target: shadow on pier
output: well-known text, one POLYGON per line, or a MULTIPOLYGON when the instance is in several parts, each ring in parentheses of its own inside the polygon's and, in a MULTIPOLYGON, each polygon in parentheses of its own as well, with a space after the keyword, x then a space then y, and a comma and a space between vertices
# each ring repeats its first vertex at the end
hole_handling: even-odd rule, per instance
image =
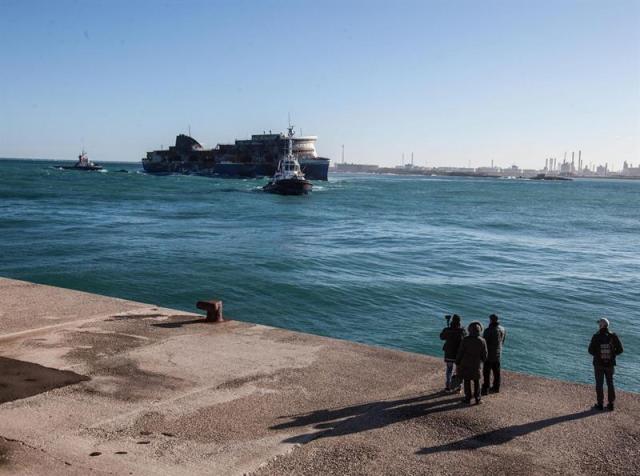
POLYGON ((54 369, 34 363, 4 357, 0 357, 0 404, 33 396, 57 388, 78 383, 84 381, 89 380, 89 377, 77 374, 71 371, 54 369))
POLYGON ((152 326, 156 327, 173 329, 176 328, 180 328, 184 326, 195 324, 211 324, 204 318, 199 318, 191 320, 183 321, 176 321, 157 323, 152 324, 152 326))
MULTIPOLYGON (((318 438, 337 437, 382 428, 389 425, 433 414, 456 410, 470 407, 463 403, 460 396, 439 392, 431 394, 396 400, 374 402, 334 409, 324 409, 305 414, 289 416, 290 421, 272 426, 271 430, 284 430, 298 427, 311 426, 315 431, 301 435, 296 435, 283 441, 289 443, 307 443, 318 438)), ((416 454, 425 455, 449 451, 482 448, 488 446, 505 444, 516 438, 551 426, 584 418, 595 415, 600 412, 590 409, 584 411, 502 428, 475 435, 447 444, 420 449, 416 454)))
POLYGON ((327 437, 336 437, 381 428, 396 423, 431 414, 459 409, 468 406, 461 402, 461 397, 457 395, 453 396, 440 392, 431 394, 397 400, 373 402, 335 409, 325 409, 306 414, 283 418, 292 418, 291 421, 272 426, 272 430, 280 430, 306 426, 312 426, 317 431, 288 438, 283 442, 294 443, 305 443, 315 439, 327 437))
POLYGON ((476 449, 480 449, 489 446, 501 445, 509 442, 514 439, 546 428, 561 423, 573 421, 602 413, 594 409, 590 409, 571 414, 564 415, 518 425, 510 426, 470 436, 460 440, 446 444, 421 449, 415 454, 428 455, 443 452, 476 449))

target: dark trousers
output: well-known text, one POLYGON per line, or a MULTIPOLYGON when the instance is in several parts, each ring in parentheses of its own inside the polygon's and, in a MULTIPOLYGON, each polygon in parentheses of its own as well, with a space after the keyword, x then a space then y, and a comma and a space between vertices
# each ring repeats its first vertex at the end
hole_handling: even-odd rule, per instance
POLYGON ((466 400, 470 401, 472 396, 471 393, 471 383, 473 380, 474 386, 474 393, 473 395, 476 399, 480 398, 480 384, 479 379, 470 379, 464 378, 464 392, 466 400))
POLYGON ((604 397, 603 390, 604 379, 606 378, 608 394, 608 402, 612 404, 615 400, 615 392, 613 380, 614 368, 613 366, 609 367, 594 366, 595 374, 596 387, 597 401, 598 404, 603 404, 604 397))
POLYGON ((483 388, 488 390, 490 386, 490 380, 491 372, 493 371, 493 390, 499 390, 501 381, 500 372, 500 361, 491 362, 485 361, 483 367, 483 388))

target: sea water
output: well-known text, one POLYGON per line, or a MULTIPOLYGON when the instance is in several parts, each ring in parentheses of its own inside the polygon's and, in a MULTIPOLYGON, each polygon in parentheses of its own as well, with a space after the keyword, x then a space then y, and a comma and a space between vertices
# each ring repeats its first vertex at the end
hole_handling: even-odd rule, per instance
POLYGON ((142 174, 139 164, 108 164, 104 173, 57 170, 54 162, 2 160, 0 164, 0 275, 194 311, 197 299, 223 299, 226 314, 236 319, 438 356, 442 355, 439 333, 445 324, 444 314, 459 313, 465 324, 477 319, 486 325, 490 313, 497 313, 508 332, 502 365, 509 369, 571 381, 593 382, 593 371, 587 346, 601 316, 607 316, 626 347, 616 370, 619 387, 640 392, 640 181, 608 180, 578 180, 563 182, 493 179, 333 174, 328 182, 316 182, 310 196, 286 197, 260 192, 267 179, 240 180, 191 176, 157 176, 142 174))

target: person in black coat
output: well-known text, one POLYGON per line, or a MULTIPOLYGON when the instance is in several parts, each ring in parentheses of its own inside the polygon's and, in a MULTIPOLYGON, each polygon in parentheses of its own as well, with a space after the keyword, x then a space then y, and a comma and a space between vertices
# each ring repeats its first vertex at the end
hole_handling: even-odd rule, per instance
POLYGON ((491 374, 493 371, 493 384, 491 391, 497 393, 500 391, 501 377, 501 371, 500 373, 502 348, 506 337, 506 330, 500 325, 498 316, 493 314, 489 317, 490 321, 488 328, 484 331, 483 336, 486 342, 488 350, 488 357, 483 367, 483 380, 482 395, 487 395, 490 387, 490 382, 491 374))
POLYGON ((588 351, 593 357, 593 361, 596 385, 597 402, 595 408, 603 411, 604 396, 603 392, 604 380, 606 378, 608 393, 608 410, 614 411, 615 392, 613 378, 616 361, 616 356, 621 354, 623 350, 622 344, 619 338, 616 334, 609 331, 609 322, 606 318, 602 318, 597 321, 600 328, 598 332, 592 336, 588 351))
POLYGON ((458 351, 456 362, 459 370, 464 380, 464 388, 465 396, 463 401, 468 404, 471 402, 471 383, 473 380, 474 386, 474 396, 477 404, 481 403, 480 396, 480 382, 479 384, 482 363, 487 360, 487 346, 485 341, 480 335, 482 331, 482 325, 477 321, 471 323, 468 327, 469 335, 463 339, 458 351))
POLYGON ((460 389, 459 384, 456 388, 452 388, 452 378, 454 366, 457 356, 458 349, 462 340, 467 334, 466 330, 462 325, 460 315, 454 314, 451 319, 450 325, 444 328, 440 334, 440 339, 445 341, 443 346, 444 358, 446 365, 445 391, 459 391, 460 389))

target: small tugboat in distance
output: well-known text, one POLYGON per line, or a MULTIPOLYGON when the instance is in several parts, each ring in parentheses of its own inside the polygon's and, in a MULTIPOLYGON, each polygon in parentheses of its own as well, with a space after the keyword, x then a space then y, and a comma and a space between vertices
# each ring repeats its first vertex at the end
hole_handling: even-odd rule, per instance
POLYGON ((306 179, 301 170, 299 162, 293 154, 293 126, 288 126, 288 152, 286 156, 280 160, 274 175, 269 183, 262 188, 265 192, 281 194, 282 195, 301 195, 309 193, 312 189, 312 183, 306 179))
POLYGON ((82 152, 78 157, 78 162, 71 166, 63 166, 60 168, 67 170, 97 171, 102 170, 103 167, 94 163, 90 161, 87 155, 83 149, 82 152))

